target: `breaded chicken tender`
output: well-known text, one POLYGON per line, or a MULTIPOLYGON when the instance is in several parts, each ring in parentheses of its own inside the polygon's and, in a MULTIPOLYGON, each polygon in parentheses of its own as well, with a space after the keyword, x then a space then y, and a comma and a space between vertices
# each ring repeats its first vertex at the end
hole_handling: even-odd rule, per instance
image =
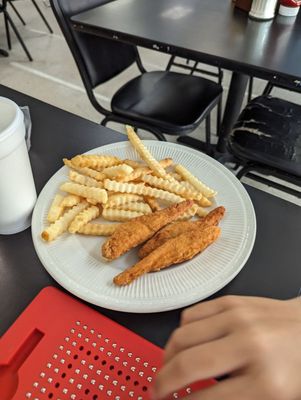
POLYGON ((102 256, 107 259, 112 260, 117 258, 126 252, 147 240, 155 234, 160 229, 171 222, 175 220, 193 206, 194 202, 190 200, 188 200, 173 205, 169 207, 150 214, 134 218, 127 222, 120 225, 106 242, 102 245, 102 256))
POLYGON ((128 285, 136 279, 146 273, 153 271, 158 271, 171 265, 183 262, 190 259, 204 250, 217 239, 220 234, 220 228, 215 226, 208 226, 203 229, 197 229, 183 233, 176 237, 167 241, 152 252, 146 257, 133 266, 116 276, 113 281, 118 286, 128 285))
POLYGON ((215 226, 219 224, 225 213, 225 208, 221 206, 213 210, 206 216, 200 220, 194 221, 183 221, 175 222, 166 226, 159 231, 141 247, 138 253, 140 258, 144 258, 154 250, 163 244, 168 240, 173 238, 185 232, 195 229, 202 229, 208 226, 215 226))

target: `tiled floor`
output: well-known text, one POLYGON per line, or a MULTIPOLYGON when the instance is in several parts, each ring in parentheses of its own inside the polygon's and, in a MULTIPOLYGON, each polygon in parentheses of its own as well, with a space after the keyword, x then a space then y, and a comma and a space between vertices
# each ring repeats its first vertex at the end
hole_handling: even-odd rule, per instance
MULTIPOLYGON (((44 0, 38 0, 42 10, 53 29, 55 34, 49 34, 45 25, 32 4, 30 0, 16 0, 14 3, 26 22, 25 28, 10 7, 9 12, 15 22, 32 55, 34 61, 30 63, 13 33, 12 40, 13 47, 8 58, 0 58, 0 83, 7 86, 25 93, 85 118, 98 122, 102 119, 98 112, 92 107, 87 97, 78 72, 72 57, 53 15, 52 10, 46 6, 44 0)), ((109 107, 111 95, 125 82, 130 78, 138 74, 138 70, 134 65, 117 77, 96 90, 98 99, 104 106, 109 107)), ((168 55, 144 49, 139 49, 143 63, 147 70, 164 69, 169 59, 168 55)), ((301 95, 276 89, 274 94, 281 93, 282 97, 301 104, 301 95)), ((7 48, 3 18, 0 14, 0 48, 7 48)), ((300 205, 301 201, 282 194, 274 190, 255 183, 256 186, 282 196, 300 205)), ((256 79, 254 87, 254 95, 261 93, 266 82, 256 79)), ((231 74, 225 70, 224 87, 224 99, 226 98, 231 74)), ((203 125, 192 134, 196 137, 204 136, 203 125)), ((111 123, 110 127, 122 132, 123 126, 111 123)), ((153 139, 153 135, 143 132, 142 137, 153 139)), ((169 140, 175 140, 171 136, 169 140)))

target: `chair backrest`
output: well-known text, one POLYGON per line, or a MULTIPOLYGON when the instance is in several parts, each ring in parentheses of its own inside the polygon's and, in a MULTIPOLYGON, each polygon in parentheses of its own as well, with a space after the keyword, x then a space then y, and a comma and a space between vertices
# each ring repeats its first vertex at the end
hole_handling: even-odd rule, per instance
POLYGON ((51 6, 65 38, 74 58, 87 91, 90 91, 98 85, 109 80, 121 72, 136 61, 136 47, 90 34, 74 31, 70 19, 74 15, 105 4, 113 0, 51 0, 51 6))

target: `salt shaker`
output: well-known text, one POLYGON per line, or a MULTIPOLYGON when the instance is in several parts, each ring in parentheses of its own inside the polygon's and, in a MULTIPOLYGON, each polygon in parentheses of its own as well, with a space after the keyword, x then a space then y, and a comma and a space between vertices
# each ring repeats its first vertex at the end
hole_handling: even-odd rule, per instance
POLYGON ((278 0, 253 0, 251 9, 249 13, 249 17, 259 20, 268 20, 274 18, 275 14, 275 10, 278 2, 278 0))
POLYGON ((31 222, 31 216, 37 197, 25 139, 25 134, 24 115, 16 103, 4 97, 0 97, 0 234, 13 234, 22 231, 30 226, 31 222))
POLYGON ((301 1, 297 0, 280 0, 279 14, 283 16, 292 17, 297 15, 299 11, 301 5, 301 1))

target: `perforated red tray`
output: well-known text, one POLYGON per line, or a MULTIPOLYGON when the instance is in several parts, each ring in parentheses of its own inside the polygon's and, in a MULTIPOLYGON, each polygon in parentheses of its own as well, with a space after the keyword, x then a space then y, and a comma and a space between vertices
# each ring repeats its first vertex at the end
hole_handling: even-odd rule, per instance
MULTIPOLYGON (((119 325, 82 303, 52 287, 44 288, 0 340, 0 400, 25 399, 43 400, 49 399, 58 400, 98 400, 102 399, 123 400, 131 399, 147 400, 149 388, 162 362, 163 350, 119 325)), ((212 379, 191 386, 171 395, 171 399, 181 398, 184 394, 215 383, 212 379)))

